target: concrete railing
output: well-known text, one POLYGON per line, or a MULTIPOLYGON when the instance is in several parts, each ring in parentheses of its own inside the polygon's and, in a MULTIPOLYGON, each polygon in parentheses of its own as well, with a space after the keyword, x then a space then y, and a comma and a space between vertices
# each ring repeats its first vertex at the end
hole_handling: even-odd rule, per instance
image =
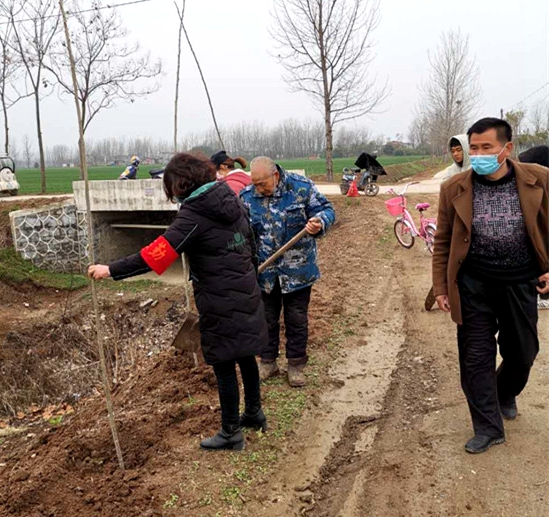
MULTIPOLYGON (((116 180, 94 181, 89 182, 90 196, 90 208, 92 212, 101 211, 111 212, 116 211, 130 212, 135 211, 176 211, 178 206, 167 201, 163 188, 163 181, 156 179, 139 179, 135 180, 116 180)), ((73 185, 75 203, 79 211, 86 211, 85 194, 85 185, 83 181, 75 181, 73 185)))

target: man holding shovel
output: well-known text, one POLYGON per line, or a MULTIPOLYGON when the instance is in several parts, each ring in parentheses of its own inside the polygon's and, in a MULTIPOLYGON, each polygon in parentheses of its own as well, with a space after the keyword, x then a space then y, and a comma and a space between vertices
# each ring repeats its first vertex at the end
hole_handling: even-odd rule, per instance
POLYGON ((325 234, 336 218, 332 205, 318 190, 312 181, 302 176, 285 171, 268 157, 255 157, 250 164, 252 184, 243 189, 240 196, 249 211, 252 225, 258 244, 258 259, 261 264, 305 227, 306 235, 263 271, 259 275, 259 284, 261 289, 269 331, 269 343, 260 353, 261 360, 259 365, 260 377, 264 380, 279 373, 277 361, 279 354, 280 314, 283 307, 286 339, 286 356, 288 360, 288 382, 293 387, 305 386, 304 367, 307 363, 308 319, 308 308, 312 285, 321 276, 317 264, 316 238, 325 234))

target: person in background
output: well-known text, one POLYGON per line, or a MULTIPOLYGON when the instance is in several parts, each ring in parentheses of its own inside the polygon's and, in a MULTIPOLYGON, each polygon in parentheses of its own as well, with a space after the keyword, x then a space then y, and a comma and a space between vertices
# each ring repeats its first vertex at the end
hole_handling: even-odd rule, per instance
MULTIPOLYGON (((534 163, 549 168, 549 146, 545 145, 537 145, 519 154, 519 160, 524 163, 534 163)), ((549 309, 549 293, 539 295, 537 304, 539 309, 549 309)))
POLYGON ((291 387, 304 386, 306 382, 303 370, 308 360, 307 350, 308 334, 308 309, 312 286, 320 276, 317 260, 316 238, 325 234, 336 219, 332 205, 318 190, 312 181, 303 176, 285 171, 268 157, 255 157, 251 163, 252 184, 242 190, 240 197, 249 212, 253 229, 257 239, 259 261, 263 262, 305 227, 307 234, 281 257, 259 275, 259 283, 262 291, 269 331, 268 345, 261 351, 260 376, 263 381, 279 372, 277 361, 279 354, 280 315, 283 307, 286 341, 286 356, 288 360, 288 381, 291 387))
POLYGON ((448 150, 452 158, 453 163, 445 169, 435 174, 434 178, 445 181, 456 174, 463 172, 471 168, 471 164, 469 154, 469 146, 467 136, 466 134, 460 134, 451 137, 448 141, 448 150))
POLYGON ((247 165, 247 161, 242 157, 230 158, 223 149, 210 157, 210 159, 216 168, 216 176, 218 181, 225 181, 230 188, 238 195, 242 189, 251 183, 251 177, 243 170, 247 165), (242 168, 236 168, 235 163, 240 164, 242 168))
POLYGON ((137 178, 138 169, 140 162, 139 156, 133 155, 130 160, 130 164, 126 168, 120 175, 118 179, 121 180, 131 180, 137 178))
POLYGON ((537 294, 549 292, 549 176, 546 169, 538 165, 521 163, 510 159, 513 148, 511 127, 506 121, 495 118, 484 118, 474 123, 468 131, 472 169, 454 176, 442 184, 439 199, 438 220, 432 265, 434 292, 439 309, 450 314, 456 324, 462 389, 467 399, 475 435, 464 445, 468 453, 482 453, 492 446, 506 441, 502 417, 512 421, 518 414, 516 398, 525 387, 539 347, 537 328, 537 294), (496 370, 497 344, 503 361, 496 370))
POLYGON ((207 364, 212 365, 217 378, 221 410, 222 429, 218 434, 201 442, 201 448, 212 450, 226 449, 240 450, 245 446, 241 427, 267 428, 267 422, 261 406, 259 373, 255 357, 267 342, 268 333, 261 293, 257 280, 255 257, 255 243, 246 211, 242 204, 224 182, 215 182, 215 168, 207 158, 199 158, 183 152, 174 156, 166 166, 163 178, 164 190, 169 201, 182 203, 177 216, 163 235, 137 253, 112 262, 108 265, 95 264, 89 267, 88 276, 95 279, 111 278, 119 280, 151 271, 161 274, 184 252, 188 258, 196 305, 198 309, 202 351, 207 364), (239 388, 235 364, 239 365, 244 387, 245 409, 239 417, 239 388))
MULTIPOLYGON (((456 174, 463 172, 471 168, 471 164, 469 154, 469 148, 468 139, 466 134, 460 134, 450 138, 448 142, 448 149, 454 163, 445 169, 435 174, 434 178, 439 179, 443 182, 447 180, 456 174)), ((433 287, 431 287, 425 300, 424 304, 425 310, 430 311, 436 304, 436 300, 434 294, 433 287)))

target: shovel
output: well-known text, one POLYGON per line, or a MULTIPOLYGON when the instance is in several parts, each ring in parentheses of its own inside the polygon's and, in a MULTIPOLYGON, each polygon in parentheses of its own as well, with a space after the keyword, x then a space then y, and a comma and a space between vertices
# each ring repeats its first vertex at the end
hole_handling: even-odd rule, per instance
MULTIPOLYGON (((173 341, 171 345, 177 349, 183 351, 189 351, 193 353, 195 364, 196 366, 198 362, 197 355, 200 350, 199 316, 189 311, 189 305, 187 315, 173 341)), ((280 248, 264 262, 258 267, 258 273, 262 272, 277 259, 293 246, 303 237, 308 233, 305 227, 280 248)))

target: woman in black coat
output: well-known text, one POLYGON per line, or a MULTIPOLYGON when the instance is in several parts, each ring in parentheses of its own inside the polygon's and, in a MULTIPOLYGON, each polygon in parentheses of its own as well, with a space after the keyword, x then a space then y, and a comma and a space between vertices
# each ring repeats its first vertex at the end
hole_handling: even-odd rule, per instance
POLYGON ((211 162, 185 153, 174 155, 166 167, 163 178, 165 192, 169 200, 181 203, 181 207, 174 221, 163 235, 137 253, 105 265, 91 265, 87 275, 95 279, 111 277, 117 280, 152 271, 161 274, 184 252, 188 256, 196 304, 198 308, 202 350, 206 362, 213 366, 217 378, 222 417, 222 429, 218 434, 201 442, 201 448, 241 450, 245 446, 240 426, 267 429, 266 418, 261 408, 259 374, 255 357, 267 340, 267 329, 260 289, 257 282, 254 240, 245 208, 227 185, 223 182, 215 183, 215 168, 211 162), (239 390, 235 366, 238 362, 244 383, 245 412, 239 417, 239 390))

